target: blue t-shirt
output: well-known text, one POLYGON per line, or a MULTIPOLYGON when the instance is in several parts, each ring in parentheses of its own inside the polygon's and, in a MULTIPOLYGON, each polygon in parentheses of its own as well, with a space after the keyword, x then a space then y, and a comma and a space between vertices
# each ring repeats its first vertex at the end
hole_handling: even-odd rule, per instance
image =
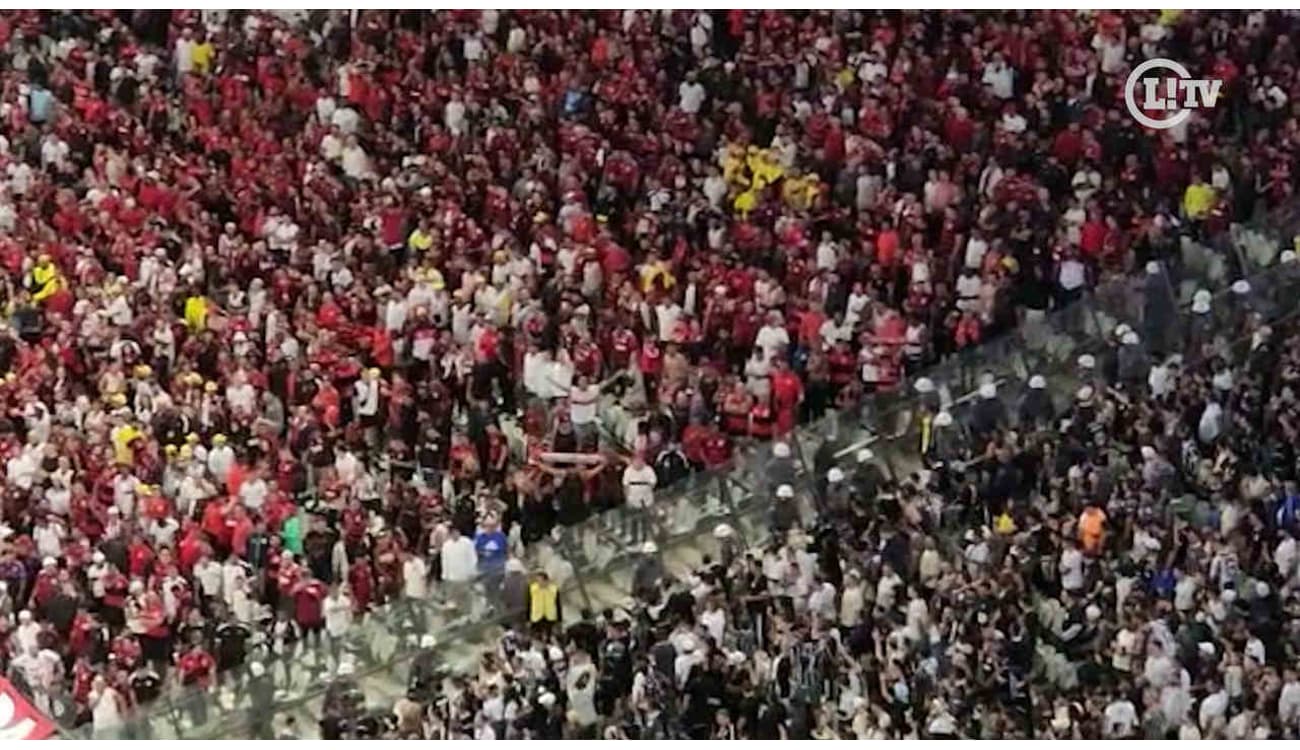
POLYGON ((570 116, 576 114, 585 108, 586 104, 586 95, 582 91, 575 89, 570 89, 565 92, 563 103, 563 111, 566 116, 570 116))
POLYGON ((1276 502, 1274 514, 1275 525, 1280 529, 1292 528, 1296 524, 1297 517, 1300 513, 1300 497, 1293 495, 1286 495, 1276 502))
POLYGON ((1150 585, 1151 589, 1158 597, 1167 598, 1173 594, 1176 584, 1176 577, 1173 571, 1169 569, 1162 569, 1153 575, 1150 580, 1150 585))
POLYGON ((475 535, 474 543, 480 567, 485 568, 500 568, 504 566, 507 557, 508 547, 507 538, 505 534, 499 530, 491 532, 480 532, 475 535))
POLYGON ((42 87, 32 87, 29 96, 29 118, 34 123, 43 123, 49 120, 52 113, 54 101, 53 95, 49 90, 42 87))

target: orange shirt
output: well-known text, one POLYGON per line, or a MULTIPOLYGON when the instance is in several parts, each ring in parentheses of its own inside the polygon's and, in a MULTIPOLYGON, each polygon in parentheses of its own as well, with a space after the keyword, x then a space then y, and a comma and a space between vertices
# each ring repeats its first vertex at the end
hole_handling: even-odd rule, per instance
POLYGON ((877 238, 876 247, 876 259, 883 266, 893 266, 898 258, 900 240, 897 231, 890 229, 881 232, 877 238))
POLYGON ((226 479, 226 484, 228 491, 231 495, 238 495, 241 487, 248 476, 248 470, 237 461, 232 463, 228 471, 226 479))
POLYGON ((1093 554, 1097 553, 1100 549, 1106 519, 1106 515, 1101 509, 1091 505, 1081 515, 1078 522, 1080 541, 1086 552, 1093 554))

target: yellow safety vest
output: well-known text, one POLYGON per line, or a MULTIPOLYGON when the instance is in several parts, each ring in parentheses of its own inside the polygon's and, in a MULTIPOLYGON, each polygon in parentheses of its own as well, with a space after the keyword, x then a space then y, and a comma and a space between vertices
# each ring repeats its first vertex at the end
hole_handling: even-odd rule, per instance
POLYGON ((552 583, 544 586, 538 582, 533 582, 530 586, 530 622, 536 623, 541 621, 558 622, 558 588, 552 583))
POLYGON ((926 414, 921 417, 920 424, 920 451, 922 455, 928 454, 932 446, 932 415, 926 414))

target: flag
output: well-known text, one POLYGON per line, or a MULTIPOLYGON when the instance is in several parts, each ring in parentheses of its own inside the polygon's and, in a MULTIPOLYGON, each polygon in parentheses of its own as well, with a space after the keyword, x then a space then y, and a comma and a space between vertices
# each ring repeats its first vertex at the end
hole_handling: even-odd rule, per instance
POLYGON ((56 728, 50 719, 42 714, 7 680, 0 678, 0 744, 13 740, 38 740, 48 738, 55 734, 56 728))

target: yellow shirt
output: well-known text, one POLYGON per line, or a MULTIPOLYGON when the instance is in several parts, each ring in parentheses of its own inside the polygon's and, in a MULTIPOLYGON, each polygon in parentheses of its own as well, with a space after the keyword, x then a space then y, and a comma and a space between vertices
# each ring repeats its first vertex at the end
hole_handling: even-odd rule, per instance
POLYGON ((446 285, 445 279, 441 272, 435 268, 429 268, 424 273, 427 282, 433 290, 438 291, 445 289, 446 285))
POLYGON ((130 443, 141 435, 142 433, 132 425, 128 424, 119 426, 113 430, 110 436, 114 451, 115 461, 120 464, 133 464, 134 455, 130 443))
POLYGON ((512 295, 508 287, 498 295, 497 302, 497 323, 503 325, 508 325, 510 322, 513 305, 512 295))
POLYGON ((816 197, 819 190, 819 179, 814 175, 809 175, 801 178, 788 177, 782 184, 782 196, 787 205, 796 210, 809 208, 816 197))
POLYGON ((39 288, 32 296, 33 301, 40 302, 51 296, 62 287, 61 277, 56 266, 50 263, 35 266, 32 271, 32 280, 39 288))
POLYGON ((432 245, 433 239, 431 235, 423 232, 417 228, 411 232, 407 241, 408 247, 417 251, 427 251, 432 245))
POLYGON ((210 42, 194 43, 191 49, 191 59, 193 66, 193 72, 201 74, 208 74, 215 52, 213 45, 210 42))
POLYGON ((759 190, 779 180, 784 174, 782 167, 772 159, 769 149, 760 149, 748 156, 746 162, 752 175, 751 184, 752 188, 759 190))
POLYGON ((186 299, 184 307, 184 317, 187 327, 194 331, 198 331, 203 330, 206 326, 206 321, 208 313, 208 304, 206 298, 202 296, 192 296, 186 299))
POLYGON ((749 189, 737 195, 733 202, 734 210, 742 215, 746 215, 753 211, 757 203, 757 192, 753 189, 749 189))
POLYGON ((1189 219, 1201 219, 1209 213, 1215 203, 1216 195, 1214 188, 1205 183, 1189 185, 1185 192, 1183 204, 1184 210, 1189 219))
POLYGON ((739 148, 729 147, 724 154, 721 164, 723 173, 724 180, 729 184, 738 185, 743 185, 745 181, 743 173, 744 167, 744 162, 743 153, 739 148))
POLYGON ((675 278, 668 269, 667 265, 660 261, 643 265, 641 272, 641 283, 643 292, 648 292, 653 286, 656 280, 661 280, 664 289, 671 289, 675 284, 675 278))

